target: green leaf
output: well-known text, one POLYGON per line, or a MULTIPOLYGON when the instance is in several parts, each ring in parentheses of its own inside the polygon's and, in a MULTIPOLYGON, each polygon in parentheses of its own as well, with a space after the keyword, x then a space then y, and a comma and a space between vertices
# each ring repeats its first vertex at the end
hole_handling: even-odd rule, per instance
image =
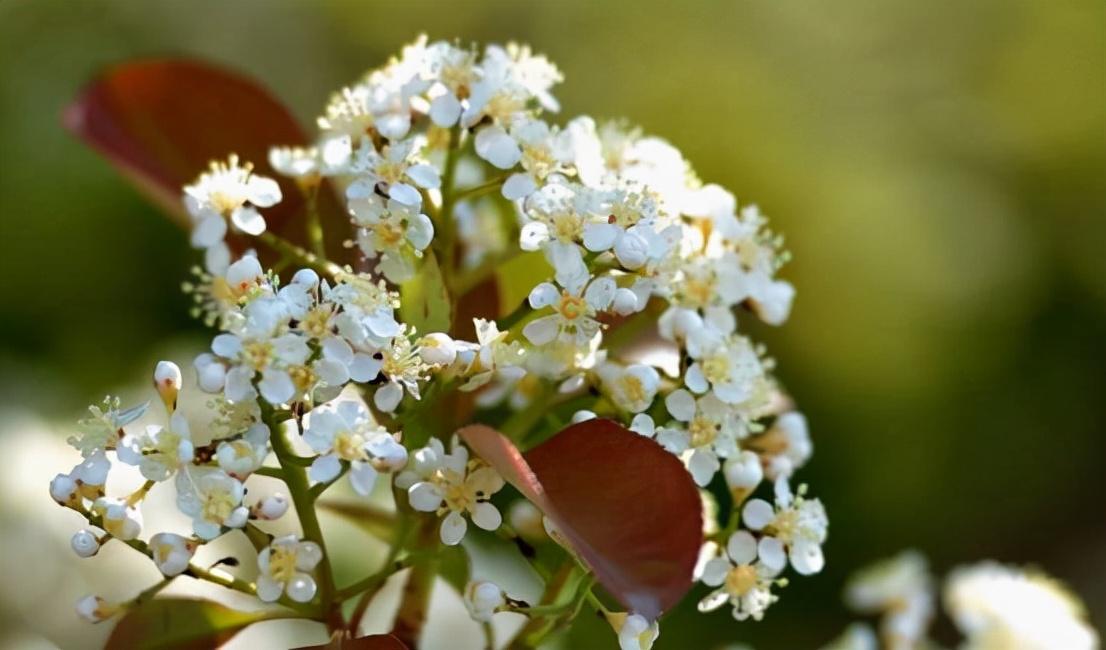
POLYGON ((420 334, 435 332, 449 332, 451 322, 451 309, 450 298, 437 260, 433 253, 428 251, 423 259, 422 263, 415 276, 400 285, 401 302, 400 313, 403 322, 413 325, 420 334))
POLYGON ((407 650, 407 646, 394 636, 390 634, 380 634, 361 637, 351 639, 336 633, 329 643, 321 645, 297 648, 294 650, 407 650))
POLYGON ((128 611, 114 628, 105 646, 107 650, 141 650, 145 649, 172 650, 197 650, 216 647, 226 642, 247 626, 260 621, 285 616, 280 611, 241 612, 210 601, 191 599, 165 598, 148 601, 128 611))
POLYGON ((553 269, 546 260, 544 254, 539 251, 534 251, 515 256, 500 266, 496 272, 496 276, 499 294, 499 304, 502 311, 501 315, 509 313, 519 306, 528 296, 533 287, 542 282, 549 280, 553 275, 553 269))

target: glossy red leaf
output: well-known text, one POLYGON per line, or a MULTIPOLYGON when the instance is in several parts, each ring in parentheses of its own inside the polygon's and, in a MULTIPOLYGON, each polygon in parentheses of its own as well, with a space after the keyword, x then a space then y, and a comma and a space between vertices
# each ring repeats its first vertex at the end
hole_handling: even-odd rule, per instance
MULTIPOLYGON (((132 62, 112 67, 87 86, 63 112, 64 126, 114 164, 144 195, 186 227, 189 223, 181 203, 182 185, 190 183, 214 161, 236 152, 242 160, 252 162, 258 173, 277 179, 284 197, 280 203, 262 211, 271 230, 294 241, 303 242, 304 227, 300 219, 306 203, 293 182, 274 173, 268 162, 268 150, 275 145, 305 145, 307 136, 290 112, 264 88, 243 76, 206 63, 185 59, 157 59, 132 62)), ((320 192, 320 207, 334 252, 342 251, 339 243, 348 236, 348 224, 329 189, 320 192)))
POLYGON ((489 427, 474 424, 458 431, 467 444, 546 514, 573 549, 595 574, 599 582, 628 609, 652 619, 678 603, 692 585, 692 574, 702 540, 702 513, 697 488, 681 461, 654 442, 606 419, 594 419, 570 426, 523 455, 508 439, 489 427))

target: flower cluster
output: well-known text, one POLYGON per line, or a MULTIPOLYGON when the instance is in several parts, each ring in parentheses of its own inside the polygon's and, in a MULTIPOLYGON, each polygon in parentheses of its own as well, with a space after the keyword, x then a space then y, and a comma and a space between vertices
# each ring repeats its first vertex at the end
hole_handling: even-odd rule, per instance
MULTIPOLYGON (((795 289, 776 274, 789 257, 755 205, 739 205, 730 191, 700 180, 675 146, 621 122, 601 123, 583 115, 558 125, 542 116, 559 108, 550 90, 562 79, 555 65, 523 46, 472 48, 422 38, 386 65, 334 94, 317 121, 320 133, 311 147, 273 147, 267 163, 313 201, 319 192, 337 191, 348 221, 349 244, 360 254, 357 264, 343 267, 326 260, 321 239, 312 254, 267 232, 264 211, 282 200, 281 184, 232 155, 183 190, 195 246, 205 249, 205 268, 189 286, 201 316, 219 331, 193 364, 200 390, 213 395, 202 423, 175 410, 182 373, 172 364, 159 365, 154 382, 169 415, 159 424, 132 426, 146 409, 96 408, 73 443, 85 460, 50 486, 56 501, 86 514, 103 535, 83 531, 72 542, 79 555, 90 555, 108 536, 135 542, 170 576, 184 572, 197 545, 284 513, 284 497, 248 503, 246 481, 263 468, 287 479, 305 535, 275 539, 257 557, 261 575, 251 588, 261 599, 304 603, 332 597, 333 585, 310 574, 330 571, 321 535, 303 507, 346 473, 355 492, 368 498, 382 481, 397 489, 397 512, 432 513, 441 543, 459 545, 472 524, 493 531, 503 522, 496 500, 505 480, 440 426, 443 398, 498 423, 520 443, 536 439, 512 426, 559 426, 597 416, 615 420, 679 457, 697 486, 726 483, 733 498, 727 527, 709 535, 699 575, 714 591, 699 606, 706 612, 729 602, 737 619, 761 619, 788 567, 804 576, 821 571, 828 521, 823 505, 791 481, 813 452, 806 424, 773 376, 774 361, 739 328, 739 317, 780 325, 789 315, 795 289), (162 532, 142 544, 139 505, 151 486, 172 479, 179 510, 193 520, 191 538, 162 532), (518 283, 504 267, 527 268, 524 304, 509 314, 494 309, 460 320, 457 309, 481 283, 518 283), (149 483, 139 493, 110 499, 103 489, 112 460, 137 466, 149 483), (263 265, 268 249, 234 256, 226 234, 247 241, 249 236, 282 256, 271 269, 263 265), (643 324, 657 333, 645 352, 631 344, 643 324), (290 443, 298 433, 311 456, 296 456, 290 443), (770 500, 751 497, 769 483, 770 500)), ((630 611, 618 619, 622 647, 648 647, 659 633, 657 622, 630 611)), ((486 586, 473 588, 470 608, 480 620, 514 606, 486 586)), ((108 608, 89 600, 81 611, 106 612, 108 608)))

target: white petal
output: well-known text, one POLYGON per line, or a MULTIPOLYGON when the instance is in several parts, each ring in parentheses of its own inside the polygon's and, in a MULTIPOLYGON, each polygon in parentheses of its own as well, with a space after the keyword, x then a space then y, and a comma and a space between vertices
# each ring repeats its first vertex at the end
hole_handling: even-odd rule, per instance
POLYGON ((540 249, 542 245, 550 239, 548 227, 545 223, 537 221, 530 221, 522 227, 519 238, 519 245, 522 250, 527 251, 535 251, 540 249))
POLYGON ((418 511, 427 512, 433 512, 442 504, 442 495, 440 491, 434 484, 425 481, 416 483, 409 488, 408 493, 408 497, 411 507, 418 511))
POLYGON ((617 225, 603 222, 590 222, 584 225, 582 238, 584 246, 589 250, 593 252, 606 251, 612 247, 621 229, 617 225))
POLYGON ((474 140, 474 147, 479 156, 500 169, 509 169, 517 163, 521 156, 521 151, 515 141, 501 127, 494 126, 481 129, 477 134, 474 140))
POLYGON ((705 486, 709 484, 720 466, 717 456, 712 452, 701 448, 697 448, 688 460, 688 469, 697 484, 701 486, 705 486))
POLYGON ((523 335, 532 343, 539 346, 547 344, 556 338, 559 330, 559 318, 553 314, 530 322, 523 329, 523 335))
POLYGON ((504 184, 502 188, 502 195, 509 200, 517 200, 525 198, 537 190, 537 185, 529 174, 521 173, 517 173, 510 176, 504 184))
POLYGON ((415 187, 405 183, 394 183, 389 188, 389 197, 407 206, 421 206, 421 195, 415 187))
POLYGON ((258 176, 251 176, 247 186, 247 196, 250 202, 256 206, 261 207, 269 207, 275 204, 281 200, 282 194, 278 183, 274 180, 269 178, 258 176))
POLYGON ((696 404, 695 399, 687 390, 679 389, 666 396, 665 404, 668 411, 673 417, 682 422, 690 422, 694 416, 696 411, 696 404))
POLYGON ((697 607, 700 612, 709 612, 717 610, 725 604, 729 599, 727 592, 720 589, 709 594, 700 601, 697 607))
POLYGON ((755 537, 747 531, 742 530, 733 534, 728 541, 727 546, 727 553, 734 563, 740 565, 745 565, 750 564, 757 558, 757 541, 755 537))
POLYGON ((763 565, 774 573, 777 573, 784 568, 787 562, 787 558, 783 543, 777 538, 768 536, 761 539, 758 545, 758 553, 760 561, 763 565))
POLYGON ((258 577, 256 584, 257 590, 256 594, 259 599, 265 602, 276 602, 281 596, 284 589, 284 585, 274 580, 268 575, 263 574, 258 577))
POLYGON ((436 168, 428 164, 416 164, 409 167, 407 171, 407 176, 419 186, 428 189, 434 189, 440 187, 440 178, 436 168))
POLYGON ((261 381, 257 384, 261 394, 271 405, 282 404, 291 400, 295 395, 295 385, 287 372, 270 369, 264 372, 261 381))
POLYGON ((467 523, 463 517, 457 512, 451 512, 442 520, 440 531, 440 538, 443 543, 450 546, 457 545, 463 538, 467 529, 467 523))
POLYGON ((472 510, 472 518, 474 523, 481 528, 490 531, 495 530, 502 524, 502 516, 496 507, 492 503, 483 502, 475 505, 472 510))
POLYGON ((323 483, 327 483, 335 479, 341 471, 341 465, 340 460, 335 454, 327 454, 316 458, 310 467, 308 473, 311 480, 323 483))
POLYGON ((385 412, 390 413, 394 411, 402 400, 403 394, 403 389, 398 383, 389 383, 379 387, 374 394, 374 404, 380 409, 385 412))
POLYGON ((602 311, 607 309, 614 297, 617 285, 614 279, 608 276, 604 276, 596 279, 589 284, 584 295, 585 301, 593 308, 598 311, 602 311))
POLYGON ((371 495, 378 473, 369 463, 354 461, 349 475, 351 484, 355 491, 362 496, 366 496, 371 495))
POLYGON ((266 223, 263 217, 255 208, 248 206, 243 206, 235 210, 231 215, 231 219, 235 227, 244 233, 256 236, 264 232, 266 228, 266 223))
POLYGON ((528 301, 531 307, 535 309, 551 306, 557 303, 560 298, 560 293, 554 285, 547 282, 543 282, 533 288, 528 297, 528 301))
POLYGON ((191 241, 194 246, 200 248, 206 248, 214 245, 219 242, 223 241, 226 233, 227 227, 226 221, 220 216, 215 213, 201 220, 195 227, 191 236, 191 241))
POLYGON ((287 585, 287 591, 289 598, 296 602, 305 603, 310 602, 313 598, 317 590, 317 586, 314 579, 309 575, 302 573, 296 573, 287 585))
POLYGON ((456 123, 461 113, 462 105, 452 93, 445 93, 432 100, 430 108, 430 118, 438 127, 449 127, 456 123))
POLYGON ((753 499, 746 503, 742 515, 742 521, 745 526, 752 530, 761 530, 770 523, 774 519, 775 513, 773 506, 767 502, 761 499, 753 499))
POLYGON ((693 363, 688 369, 685 375, 685 385, 692 391, 699 394, 707 392, 710 387, 709 383, 703 374, 702 369, 699 363, 693 363))
POLYGON ((383 362, 367 354, 357 353, 349 365, 349 372, 351 377, 354 381, 363 383, 368 382, 376 378, 379 374, 383 362))
POLYGON ((714 587, 721 585, 724 581, 732 565, 728 560, 723 557, 715 557, 704 563, 701 580, 704 584, 714 587))
POLYGON ((790 563, 800 575, 811 575, 820 572, 824 566, 824 556, 821 547, 818 543, 806 540, 799 540, 792 545, 789 553, 790 563))

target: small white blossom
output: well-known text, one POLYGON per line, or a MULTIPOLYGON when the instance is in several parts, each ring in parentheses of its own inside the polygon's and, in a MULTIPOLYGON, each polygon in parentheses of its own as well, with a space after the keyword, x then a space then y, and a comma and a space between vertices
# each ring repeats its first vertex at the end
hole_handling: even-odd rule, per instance
POLYGON ((75 609, 78 615, 85 620, 91 623, 99 623, 107 620, 111 618, 121 611, 120 605, 110 603, 98 596, 92 595, 88 595, 83 597, 76 602, 75 609))
POLYGON ((532 343, 539 346, 547 344, 557 339, 583 345, 595 337, 601 327, 595 317, 597 313, 608 309, 612 301, 617 287, 614 279, 606 276, 592 279, 585 274, 571 279, 559 288, 550 282, 541 283, 531 291, 528 301, 533 309, 551 308, 554 313, 540 317, 528 323, 523 329, 523 335, 532 343))
POLYGON ((504 481, 496 471, 477 459, 469 461, 468 450, 456 442, 448 454, 439 440, 433 438, 427 446, 414 453, 408 469, 396 477, 396 486, 407 490, 410 503, 415 510, 445 515, 440 528, 441 541, 447 545, 457 545, 463 538, 468 526, 463 515, 467 514, 478 527, 487 530, 496 530, 502 522, 502 517, 497 508, 490 502, 490 498, 504 486, 504 481))
POLYGON ((761 560, 771 568, 778 571, 783 569, 788 559, 795 570, 802 575, 810 575, 820 572, 824 565, 824 558, 821 546, 827 537, 828 520, 824 507, 818 499, 808 499, 803 496, 804 489, 801 485, 798 495, 793 495, 786 480, 781 478, 775 483, 776 499, 775 506, 761 499, 752 499, 745 504, 742 513, 742 523, 751 530, 763 532, 764 536, 761 542, 761 560), (775 540, 769 554, 765 548, 766 540, 775 540))
POLYGON ((295 535, 289 535, 275 539, 266 549, 260 552, 257 560, 260 573, 257 579, 257 595, 263 602, 276 602, 285 592, 292 601, 303 603, 309 602, 314 598, 317 588, 316 582, 310 573, 323 558, 323 553, 319 545, 311 541, 299 541, 295 535))
POLYGON ((169 426, 149 425, 140 433, 128 433, 122 440, 117 451, 119 460, 124 463, 138 467, 142 475, 148 480, 163 481, 169 478, 183 466, 192 462, 194 454, 194 448, 188 423, 183 414, 176 412, 170 418, 169 426))
POLYGON ((270 433, 268 426, 262 423, 254 423, 242 436, 233 440, 225 440, 220 442, 216 449, 216 459, 220 468, 229 475, 240 480, 244 480, 251 474, 261 468, 269 452, 269 445, 270 433))
POLYGON ((142 527, 142 516, 138 509, 126 500, 104 497, 100 497, 93 503, 92 512, 100 518, 99 526, 115 538, 125 541, 136 539, 140 535, 142 527))
POLYGON ((402 469, 407 461, 407 451, 395 438, 382 427, 373 423, 367 409, 361 403, 352 401, 341 401, 318 407, 309 414, 303 440, 320 454, 311 465, 309 475, 313 480, 325 483, 333 480, 340 474, 342 462, 349 462, 351 484, 358 493, 366 496, 370 494, 379 473, 391 473, 402 469))
POLYGON ((249 511, 242 503, 245 491, 243 484, 220 469, 205 467, 198 467, 179 472, 176 477, 177 497, 177 504, 182 513, 192 518, 193 530, 201 539, 210 540, 219 536, 225 528, 241 528, 247 523, 249 511))
POLYGON ((266 497, 256 504, 252 512, 253 516, 259 519, 268 520, 273 520, 278 519, 286 514, 290 506, 289 499, 281 493, 275 493, 266 497))
POLYGON ((613 613, 606 616, 618 636, 619 650, 650 650, 659 635, 659 624, 655 620, 651 622, 639 614, 613 613))
POLYGON ((76 554, 82 558, 86 558, 94 556, 99 551, 100 543, 97 537, 93 532, 86 529, 83 529, 76 532, 71 539, 71 547, 76 554))
POLYGON ((642 364, 634 364, 627 366, 611 363, 603 363, 596 370, 606 393, 617 406, 631 413, 639 413, 649 408, 655 397, 660 384, 660 376, 655 368, 642 364))
POLYGON ((698 606, 699 610, 705 612, 713 611, 728 602, 733 608, 733 617, 738 620, 750 618, 761 621, 767 608, 778 599, 770 590, 780 569, 765 563, 765 553, 775 553, 779 549, 771 549, 777 543, 770 538, 763 538, 759 543, 753 535, 746 531, 739 531, 731 535, 727 543, 725 556, 714 558, 706 562, 702 570, 701 581, 710 586, 718 588, 703 599, 698 606))
POLYGON ((697 400, 688 390, 679 389, 667 395, 665 402, 667 411, 684 426, 667 428, 664 433, 658 433, 657 440, 672 452, 685 456, 685 462, 696 483, 702 486, 707 485, 721 466, 721 460, 737 454, 737 439, 744 434, 744 429, 730 406, 721 401, 710 392, 697 400))

